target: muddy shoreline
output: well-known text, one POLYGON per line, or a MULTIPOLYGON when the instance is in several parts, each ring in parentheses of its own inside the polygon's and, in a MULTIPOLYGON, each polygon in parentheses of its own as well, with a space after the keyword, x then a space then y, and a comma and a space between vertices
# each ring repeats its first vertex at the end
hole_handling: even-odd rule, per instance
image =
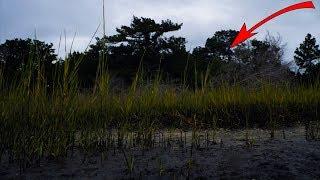
POLYGON ((0 169, 0 179, 7 179, 15 178, 32 179, 36 178, 45 179, 68 179, 72 178, 77 179, 81 178, 96 179, 128 179, 132 178, 137 179, 186 179, 184 178, 222 179, 320 179, 320 141, 306 141, 305 136, 304 128, 293 128, 282 131, 275 131, 275 139, 270 139, 270 131, 257 129, 233 131, 221 130, 217 131, 213 139, 208 140, 204 132, 199 133, 198 143, 191 143, 192 132, 188 132, 181 136, 181 132, 164 132, 166 137, 170 137, 169 141, 160 141, 161 137, 159 135, 159 141, 152 147, 147 148, 141 147, 128 147, 121 149, 117 148, 111 149, 107 152, 101 153, 96 152, 87 154, 75 147, 69 152, 67 157, 59 160, 43 159, 36 165, 34 165, 22 171, 17 163, 10 163, 7 157, 2 158, 0 169))

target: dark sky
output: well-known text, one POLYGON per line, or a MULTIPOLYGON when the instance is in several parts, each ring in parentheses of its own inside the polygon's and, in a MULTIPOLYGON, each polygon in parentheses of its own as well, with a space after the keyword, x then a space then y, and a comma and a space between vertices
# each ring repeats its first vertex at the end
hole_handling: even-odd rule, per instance
MULTIPOLYGON (((184 23, 182 30, 174 34, 186 37, 188 41, 188 49, 196 47, 204 44, 206 39, 214 34, 215 31, 223 29, 232 29, 239 30, 244 22, 250 27, 265 17, 287 6, 302 1, 296 0, 160 0, 156 1, 148 0, 106 0, 107 31, 108 35, 113 34, 116 27, 129 23, 133 15, 153 18, 157 20, 170 19, 176 22, 180 22, 184 23)), ((74 49, 79 50, 84 50, 92 35, 98 25, 102 20, 102 0, 0 0, 0 42, 15 37, 34 37, 35 31, 38 39, 54 43, 57 48, 61 32, 66 29, 68 42, 66 47, 70 48, 70 43, 75 32, 77 33, 75 41, 74 49)), ((318 9, 314 10, 301 10, 287 14, 274 20, 257 30, 259 39, 263 38, 267 31, 274 35, 279 34, 287 45, 286 52, 286 60, 292 60, 292 55, 294 50, 304 38, 307 33, 311 33, 320 39, 320 0, 314 0, 318 9)), ((101 37, 102 31, 100 30, 98 35, 101 37)))

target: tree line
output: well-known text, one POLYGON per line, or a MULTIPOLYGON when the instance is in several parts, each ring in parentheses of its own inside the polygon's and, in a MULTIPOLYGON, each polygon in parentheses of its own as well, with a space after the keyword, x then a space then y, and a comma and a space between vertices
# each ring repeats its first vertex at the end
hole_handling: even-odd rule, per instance
POLYGON ((175 23, 170 20, 165 20, 158 22, 150 18, 134 17, 130 25, 117 28, 115 35, 109 36, 97 37, 95 43, 90 45, 86 52, 72 52, 64 59, 59 58, 53 49, 53 45, 35 39, 18 39, 8 40, 0 45, 0 68, 7 83, 14 83, 15 79, 21 77, 23 69, 31 66, 36 70, 44 71, 48 87, 53 81, 55 73, 62 71, 66 62, 72 67, 77 67, 77 75, 82 88, 92 88, 95 82, 98 70, 103 61, 104 67, 116 82, 114 83, 131 84, 139 67, 145 80, 151 80, 159 76, 168 83, 184 83, 190 86, 198 86, 196 85, 210 78, 210 85, 217 85, 225 83, 233 85, 238 84, 251 85, 263 81, 275 83, 282 82, 294 82, 308 84, 315 82, 320 76, 320 50, 315 38, 309 33, 304 40, 296 50, 293 59, 297 67, 294 71, 288 64, 283 61, 284 47, 280 38, 269 35, 263 40, 254 39, 242 44, 231 50, 230 45, 238 32, 234 30, 223 30, 215 32, 213 36, 208 38, 204 46, 197 47, 192 50, 187 50, 186 45, 187 41, 184 37, 168 36, 167 34, 180 30, 183 24, 175 23))

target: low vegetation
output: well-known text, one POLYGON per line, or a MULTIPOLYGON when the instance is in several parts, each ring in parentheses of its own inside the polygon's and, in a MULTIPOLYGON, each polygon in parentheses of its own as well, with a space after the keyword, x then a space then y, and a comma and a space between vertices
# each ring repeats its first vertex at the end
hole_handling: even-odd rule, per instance
MULTIPOLYGON (((255 40, 248 46, 243 45, 235 51, 229 49, 220 51, 217 44, 221 43, 221 37, 225 37, 236 33, 232 31, 217 32, 213 38, 209 39, 205 47, 196 49, 193 54, 185 52, 178 54, 186 58, 179 72, 170 71, 170 64, 164 72, 161 65, 161 54, 154 55, 149 53, 163 52, 161 48, 156 51, 152 45, 142 48, 148 41, 140 42, 134 41, 126 47, 122 46, 112 46, 112 52, 104 48, 94 51, 96 46, 91 46, 90 50, 84 53, 72 54, 61 62, 47 63, 47 58, 56 60, 56 56, 46 56, 51 47, 35 41, 28 40, 30 47, 28 58, 22 57, 22 63, 10 66, 8 72, 9 61, 0 64, 0 150, 0 157, 9 156, 11 160, 19 162, 22 168, 39 161, 44 158, 58 158, 65 157, 75 146, 86 153, 93 152, 98 152, 102 154, 119 149, 123 154, 129 172, 134 171, 134 157, 124 150, 129 147, 136 146, 144 148, 152 147, 158 135, 159 142, 170 145, 170 137, 164 137, 160 135, 162 130, 181 129, 181 145, 185 145, 183 131, 192 131, 192 146, 191 150, 199 144, 198 131, 212 132, 206 135, 208 143, 216 128, 248 128, 257 127, 269 129, 273 138, 275 130, 297 125, 305 125, 307 130, 319 120, 320 104, 320 84, 314 80, 310 83, 300 83, 289 81, 276 81, 272 78, 275 72, 284 72, 281 63, 281 49, 274 39, 262 42, 255 40), (124 48, 135 47, 140 50, 130 60, 140 57, 138 65, 129 66, 136 68, 133 76, 130 71, 124 75, 130 80, 129 86, 120 89, 112 85, 114 72, 117 68, 109 66, 112 60, 121 59, 129 54, 114 54, 124 48), (97 63, 95 75, 88 74, 84 72, 83 62, 88 63, 89 56, 99 54, 94 59, 97 63), (232 72, 238 72, 237 68, 247 68, 246 73, 232 74, 231 78, 226 78, 231 72, 216 74, 215 68, 220 67, 236 67, 232 72), (178 74, 182 75, 178 81, 168 81, 165 71, 171 72, 171 80, 178 74), (159 56, 159 63, 151 62, 149 58, 159 56), (206 61, 201 62, 201 66, 197 66, 197 59, 202 56, 206 61), (253 77, 253 81, 246 81, 248 76, 253 77), (36 50, 43 46, 44 52, 36 50), (204 62, 207 62, 205 68, 201 69, 204 62), (208 61, 214 57, 219 60, 208 61), (238 62, 241 56, 244 61, 238 62), (82 79, 87 75, 90 79, 82 79), (211 54, 212 50, 218 54, 211 54), (261 57, 264 61, 258 61, 261 57)), ((107 39, 118 43, 124 40, 122 35, 130 27, 123 27, 117 31, 121 34, 107 39)), ((160 41, 167 46, 181 43, 182 39, 171 38, 160 41)), ((169 21, 164 21, 161 26, 168 27, 172 26, 173 30, 179 29, 181 25, 173 24, 169 21)), ((155 23, 149 19, 142 19, 134 18, 134 24, 155 23)), ((8 59, 13 59, 18 56, 4 56, 2 51, 3 62, 8 59)), ((172 30, 168 29, 158 33, 157 39, 165 32, 172 30)), ((307 138, 315 139, 314 131, 307 138)), ((10 49, 5 47, 11 43, 7 42, 1 49, 10 49)), ((161 160, 158 173, 162 173, 161 160)), ((230 38, 224 42, 227 48, 230 38)), ((316 66, 309 63, 307 68, 316 66)), ((303 58, 299 58, 299 62, 303 63, 303 58)), ((98 45, 105 40, 98 40, 98 45)))

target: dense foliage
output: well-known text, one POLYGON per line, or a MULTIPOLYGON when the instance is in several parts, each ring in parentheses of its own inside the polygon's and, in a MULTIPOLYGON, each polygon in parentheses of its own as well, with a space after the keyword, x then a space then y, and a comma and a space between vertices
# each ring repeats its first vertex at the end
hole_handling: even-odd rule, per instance
POLYGON ((179 30, 183 25, 167 20, 157 23, 153 19, 133 17, 131 25, 118 27, 115 35, 96 38, 96 43, 90 45, 88 50, 84 52, 73 52, 63 60, 58 60, 51 43, 47 44, 38 40, 22 39, 7 40, 4 44, 0 44, 0 65, 7 83, 14 77, 20 77, 22 68, 27 68, 29 59, 38 59, 30 66, 34 66, 33 78, 37 72, 42 71, 46 74, 47 85, 51 86, 53 81, 54 73, 63 71, 64 64, 68 64, 67 68, 76 67, 81 87, 88 89, 93 87, 97 79, 99 67, 108 72, 115 84, 129 86, 133 81, 140 65, 141 67, 142 78, 148 81, 158 76, 168 82, 182 84, 195 88, 199 86, 210 77, 211 81, 205 83, 211 86, 215 86, 227 83, 233 85, 237 84, 248 85, 266 81, 270 83, 287 82, 291 83, 293 79, 309 84, 319 77, 319 66, 318 62, 320 51, 315 38, 308 34, 305 40, 295 52, 294 60, 299 69, 296 75, 283 60, 283 46, 280 38, 268 36, 262 41, 254 39, 233 49, 229 47, 238 32, 233 30, 223 30, 215 32, 213 36, 207 39, 204 47, 197 47, 191 52, 186 51, 186 38, 167 35, 179 30), (104 62, 103 67, 99 63, 102 58, 104 62))
POLYGON ((296 49, 294 58, 297 65, 298 65, 299 69, 304 71, 302 76, 300 77, 304 83, 311 83, 319 79, 320 75, 320 62, 319 64, 320 58, 320 53, 319 44, 318 46, 316 40, 311 34, 307 34, 303 43, 301 43, 299 47, 296 49))

